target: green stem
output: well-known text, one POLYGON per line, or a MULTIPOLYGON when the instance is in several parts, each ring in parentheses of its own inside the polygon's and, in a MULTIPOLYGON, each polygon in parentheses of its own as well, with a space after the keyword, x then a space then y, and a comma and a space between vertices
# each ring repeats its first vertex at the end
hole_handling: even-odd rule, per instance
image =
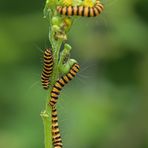
POLYGON ((52 50, 54 62, 54 65, 52 75, 50 79, 50 83, 49 94, 48 99, 46 101, 46 107, 44 111, 44 112, 41 113, 41 116, 43 120, 44 130, 44 135, 45 141, 44 139, 45 148, 52 148, 52 139, 51 124, 52 124, 51 121, 51 108, 48 104, 50 99, 51 99, 50 92, 51 94, 52 87, 56 81, 59 75, 58 66, 58 62, 60 49, 62 44, 62 40, 55 41, 53 33, 51 29, 48 31, 50 31, 49 38, 52 46, 52 50))
POLYGON ((48 98, 46 102, 46 107, 44 111, 44 112, 41 113, 41 116, 43 120, 44 130, 44 135, 45 141, 44 139, 45 148, 52 148, 52 139, 51 124, 52 124, 51 121, 51 107, 48 105, 49 101, 51 98, 50 94, 52 89, 51 87, 55 82, 57 79, 59 74, 58 69, 58 59, 60 48, 62 43, 61 41, 55 44, 56 46, 57 47, 53 48, 52 53, 53 51, 54 62, 54 66, 52 74, 52 77, 50 78, 51 86, 50 84, 49 94, 48 98))
POLYGON ((44 139, 45 148, 52 148, 52 140, 51 125, 51 108, 50 110, 49 105, 46 109, 46 111, 45 109, 42 113, 41 111, 41 116, 43 121, 44 129, 44 133, 45 141, 44 139))
MULTIPOLYGON (((68 72, 70 68, 69 64, 70 62, 70 66, 73 61, 73 63, 76 62, 70 59, 69 58, 65 65, 63 65, 63 62, 65 58, 66 60, 66 56, 70 54, 71 46, 69 45, 65 45, 65 50, 64 48, 63 55, 62 53, 59 58, 59 54, 63 41, 67 38, 67 35, 66 35, 70 29, 72 20, 67 18, 63 18, 63 17, 58 15, 56 11, 56 4, 49 0, 47 0, 46 3, 44 10, 44 17, 47 17, 48 15, 49 21, 49 40, 52 48, 52 52, 54 61, 54 65, 51 78, 50 79, 49 93, 48 97, 46 101, 45 109, 42 113, 41 111, 41 116, 43 121, 44 129, 44 135, 45 141, 44 139, 45 144, 45 148, 52 148, 52 137, 51 124, 52 126, 51 117, 51 108, 49 105, 49 101, 51 98, 50 94, 53 86, 58 78, 59 78, 59 75, 64 73, 65 71, 68 72), (60 63, 59 61, 60 58, 60 63), (66 28, 65 26, 66 24, 66 28)), ((58 1, 57 2, 58 4, 58 1)))

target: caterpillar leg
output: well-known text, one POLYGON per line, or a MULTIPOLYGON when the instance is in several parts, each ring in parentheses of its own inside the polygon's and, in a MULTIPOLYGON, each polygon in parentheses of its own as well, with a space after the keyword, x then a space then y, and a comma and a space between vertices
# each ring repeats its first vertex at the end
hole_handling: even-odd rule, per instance
POLYGON ((62 148, 63 146, 61 137, 58 123, 58 114, 55 106, 52 106, 52 139, 54 148, 62 148))

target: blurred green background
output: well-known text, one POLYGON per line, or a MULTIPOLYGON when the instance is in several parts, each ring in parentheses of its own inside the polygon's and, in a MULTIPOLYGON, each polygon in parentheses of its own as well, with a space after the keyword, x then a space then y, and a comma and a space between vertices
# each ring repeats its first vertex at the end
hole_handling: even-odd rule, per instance
MULTIPOLYGON (((105 8, 104 13, 98 17, 94 18, 79 18, 74 24, 69 34, 68 41, 73 47, 71 56, 79 61, 81 66, 81 70, 77 77, 65 87, 60 97, 58 105, 60 127, 63 139, 64 148, 148 148, 148 55, 148 0, 104 0, 105 8)), ((48 93, 42 89, 40 82, 40 76, 42 69, 42 50, 49 46, 48 39, 48 21, 43 18, 42 10, 44 6, 44 1, 30 0, 21 1, 19 0, 11 1, 0 1, 0 148, 43 148, 43 128, 42 121, 39 115, 44 108, 45 99, 48 93)))

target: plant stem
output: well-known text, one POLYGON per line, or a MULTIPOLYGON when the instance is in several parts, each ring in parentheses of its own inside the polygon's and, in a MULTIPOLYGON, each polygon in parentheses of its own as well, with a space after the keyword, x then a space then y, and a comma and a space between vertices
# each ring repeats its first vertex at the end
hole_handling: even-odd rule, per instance
POLYGON ((48 97, 46 101, 45 108, 45 109, 42 113, 41 111, 41 116, 43 121, 44 129, 44 139, 45 148, 52 148, 52 133, 51 128, 52 130, 51 113, 51 107, 49 106, 49 102, 51 98, 50 93, 51 95, 52 87, 55 83, 59 77, 60 74, 67 73, 69 70, 72 64, 76 62, 76 61, 69 59, 63 64, 64 59, 66 59, 70 54, 71 46, 65 44, 65 47, 62 54, 59 57, 59 53, 61 48, 62 43, 67 39, 67 35, 66 35, 70 29, 71 25, 73 21, 67 17, 63 18, 63 17, 58 15, 56 11, 56 8, 58 1, 56 3, 52 3, 52 1, 48 0, 46 0, 46 2, 44 10, 44 17, 47 17, 48 15, 49 21, 49 40, 52 48, 52 52, 54 64, 52 74, 50 78, 50 84, 48 94, 49 92, 48 97))
POLYGON ((44 133, 45 141, 44 139, 45 148, 52 148, 52 142, 51 127, 51 116, 50 118, 51 113, 51 109, 49 109, 49 106, 45 111, 41 112, 41 116, 43 120, 44 129, 44 133))
POLYGON ((52 87, 58 78, 59 74, 58 67, 59 54, 62 43, 62 40, 55 41, 54 36, 54 32, 52 32, 52 29, 49 29, 50 34, 49 35, 50 42, 52 47, 52 52, 54 61, 54 65, 52 75, 50 79, 50 84, 49 93, 48 97, 46 101, 46 106, 44 112, 41 113, 41 116, 43 120, 44 130, 44 135, 45 141, 44 139, 45 148, 52 148, 52 139, 51 124, 52 126, 51 119, 51 108, 48 104, 50 99, 51 99, 50 92, 51 94, 52 87))
POLYGON ((45 148, 52 148, 52 139, 51 124, 52 124, 51 121, 51 107, 48 105, 49 101, 51 98, 50 94, 52 89, 51 87, 55 82, 57 79, 59 74, 58 69, 58 61, 59 53, 62 42, 61 41, 55 44, 56 46, 54 50, 54 48, 52 49, 54 60, 54 65, 52 75, 50 79, 51 84, 50 82, 49 94, 48 97, 46 101, 46 106, 45 110, 41 113, 41 116, 43 120, 44 130, 44 135, 45 141, 44 139, 45 148))

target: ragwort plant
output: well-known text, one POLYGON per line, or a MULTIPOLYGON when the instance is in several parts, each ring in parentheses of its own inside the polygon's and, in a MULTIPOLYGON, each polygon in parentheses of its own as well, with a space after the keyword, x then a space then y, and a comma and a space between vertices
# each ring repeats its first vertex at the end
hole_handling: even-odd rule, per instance
MULTIPOLYGON (((44 128, 45 148, 59 148, 63 147, 62 144, 61 138, 59 133, 57 133, 57 137, 53 137, 53 129, 52 116, 58 116, 53 114, 56 113, 56 105, 52 106, 49 102, 51 101, 53 92, 53 89, 57 82, 58 82, 61 87, 65 85, 71 78, 75 76, 77 71, 77 67, 71 67, 78 62, 74 59, 70 59, 70 54, 72 47, 67 43, 66 43, 68 36, 67 38, 67 33, 68 33, 74 21, 79 17, 92 17, 97 16, 101 13, 103 9, 103 5, 97 0, 46 0, 45 6, 44 9, 44 18, 46 18, 49 22, 49 39, 51 46, 50 50, 51 49, 53 61, 52 73, 50 76, 50 82, 48 90, 49 94, 47 100, 46 98, 46 103, 45 110, 41 112, 41 116, 43 120, 44 128), (62 77, 62 81, 60 82, 59 78, 61 75, 65 75, 67 77, 62 77), (60 52, 62 44, 63 44, 64 49, 60 52)), ((57 92, 56 100, 57 99, 59 94, 58 90, 62 88, 56 87, 58 89, 55 93, 55 96, 57 92)), ((56 124, 55 128, 59 130, 57 121, 55 124, 56 124)))

